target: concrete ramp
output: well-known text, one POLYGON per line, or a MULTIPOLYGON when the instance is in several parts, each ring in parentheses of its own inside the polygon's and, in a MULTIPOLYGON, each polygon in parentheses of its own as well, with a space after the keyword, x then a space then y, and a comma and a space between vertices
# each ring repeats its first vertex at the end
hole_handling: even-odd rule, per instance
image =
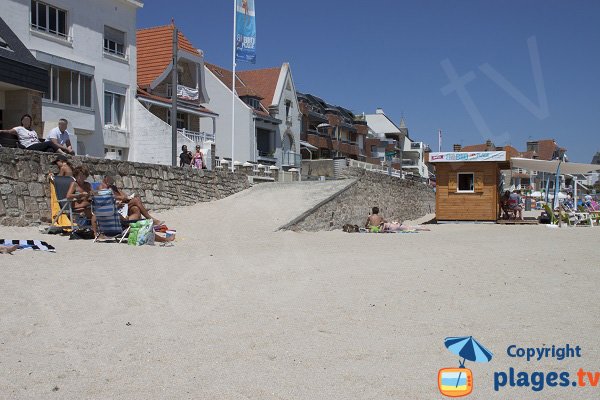
POLYGON ((190 216, 183 220, 183 226, 178 226, 178 230, 194 230, 195 223, 202 229, 224 229, 231 232, 234 237, 252 234, 254 235, 276 230, 283 225, 343 191, 355 182, 355 178, 346 180, 284 183, 265 183, 256 185, 248 189, 218 201, 207 203, 201 203, 193 206, 171 210, 160 214, 161 218, 168 221, 176 216, 180 217, 182 212, 190 216))

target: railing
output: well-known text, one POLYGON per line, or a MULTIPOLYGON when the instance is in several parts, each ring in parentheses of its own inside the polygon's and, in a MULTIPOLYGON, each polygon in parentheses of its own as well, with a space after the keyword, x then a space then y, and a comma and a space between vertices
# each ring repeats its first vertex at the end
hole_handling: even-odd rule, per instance
POLYGON ((203 143, 207 141, 215 141, 215 134, 213 133, 201 132, 196 132, 185 129, 178 129, 177 131, 184 136, 190 140, 196 143, 203 143))
POLYGON ((300 166, 301 164, 301 155, 302 154, 289 151, 284 151, 282 154, 282 165, 289 166, 300 166))
POLYGON ((277 159, 275 157, 275 151, 267 151, 257 150, 258 156, 260 158, 264 160, 265 161, 276 163, 277 159))
MULTIPOLYGON (((177 97, 180 99, 190 101, 197 101, 199 98, 199 91, 197 88, 193 88, 182 85, 177 85, 177 97)), ((171 99, 172 96, 172 84, 166 84, 166 96, 171 99)))

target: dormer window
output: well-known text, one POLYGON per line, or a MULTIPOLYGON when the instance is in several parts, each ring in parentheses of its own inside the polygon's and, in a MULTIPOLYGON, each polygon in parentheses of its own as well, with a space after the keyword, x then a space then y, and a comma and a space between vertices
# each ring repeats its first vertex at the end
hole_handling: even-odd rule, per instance
POLYGON ((260 99, 254 96, 243 96, 242 99, 246 104, 253 108, 257 110, 261 110, 260 99))

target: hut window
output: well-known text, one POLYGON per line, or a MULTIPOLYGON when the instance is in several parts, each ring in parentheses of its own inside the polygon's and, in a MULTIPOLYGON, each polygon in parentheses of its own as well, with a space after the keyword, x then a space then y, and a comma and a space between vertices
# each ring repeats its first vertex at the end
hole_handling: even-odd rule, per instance
POLYGON ((458 186, 457 191, 460 192, 474 192, 474 173, 458 173, 457 176, 458 186))

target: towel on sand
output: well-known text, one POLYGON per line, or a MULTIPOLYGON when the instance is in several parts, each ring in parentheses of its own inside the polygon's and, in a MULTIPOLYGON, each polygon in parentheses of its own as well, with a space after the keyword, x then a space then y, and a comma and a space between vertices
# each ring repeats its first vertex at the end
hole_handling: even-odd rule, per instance
POLYGON ((37 250, 44 251, 55 252, 55 248, 46 242, 37 240, 18 240, 0 239, 0 246, 7 246, 18 245, 19 249, 32 250, 37 250))

